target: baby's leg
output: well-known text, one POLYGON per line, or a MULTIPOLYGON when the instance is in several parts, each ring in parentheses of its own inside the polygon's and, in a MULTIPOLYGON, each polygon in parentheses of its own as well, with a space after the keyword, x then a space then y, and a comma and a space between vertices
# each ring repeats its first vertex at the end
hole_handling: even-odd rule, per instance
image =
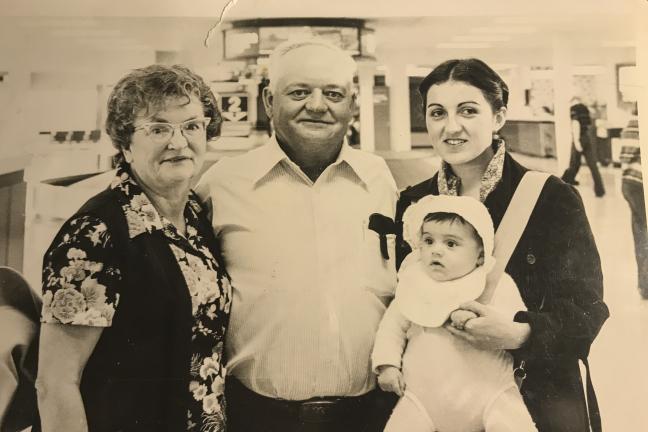
POLYGON ((484 424, 486 432, 538 432, 536 428, 517 388, 511 387, 500 394, 486 410, 484 414, 484 424))
POLYGON ((403 397, 401 397, 393 411, 383 432, 435 432, 436 430, 425 409, 421 404, 417 397, 413 393, 406 391, 403 397))

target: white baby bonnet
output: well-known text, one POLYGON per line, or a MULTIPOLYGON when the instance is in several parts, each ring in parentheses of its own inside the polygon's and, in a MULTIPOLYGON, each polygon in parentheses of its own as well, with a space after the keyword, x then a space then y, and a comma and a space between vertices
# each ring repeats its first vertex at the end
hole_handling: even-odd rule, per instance
POLYGON ((452 196, 437 196, 429 195, 408 207, 403 216, 403 237, 414 250, 404 259, 399 272, 399 282, 396 292, 395 300, 401 312, 412 322, 427 327, 438 327, 448 319, 450 313, 458 308, 461 303, 477 299, 484 289, 487 275, 493 268, 495 261, 493 256, 494 238, 494 230, 491 217, 484 205, 477 200, 470 197, 452 196), (443 282, 435 281, 428 277, 423 270, 418 251, 423 220, 427 214, 441 212, 458 214, 473 226, 482 239, 484 251, 484 264, 478 267, 469 274, 457 280, 443 282))

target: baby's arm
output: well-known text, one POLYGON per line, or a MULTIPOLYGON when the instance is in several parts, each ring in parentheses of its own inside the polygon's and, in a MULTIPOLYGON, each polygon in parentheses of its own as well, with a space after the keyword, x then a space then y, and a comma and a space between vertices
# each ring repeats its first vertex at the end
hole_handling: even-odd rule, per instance
POLYGON ((411 323, 399 312, 395 300, 388 308, 384 315, 377 332, 372 355, 372 360, 373 370, 378 376, 378 385, 385 391, 391 391, 402 396, 405 387, 401 371, 402 356, 405 346, 407 338, 407 332, 411 323))
POLYGON ((384 391, 393 392, 399 396, 403 396, 405 388, 405 385, 402 372, 397 367, 390 365, 381 365, 377 367, 379 387, 384 391))

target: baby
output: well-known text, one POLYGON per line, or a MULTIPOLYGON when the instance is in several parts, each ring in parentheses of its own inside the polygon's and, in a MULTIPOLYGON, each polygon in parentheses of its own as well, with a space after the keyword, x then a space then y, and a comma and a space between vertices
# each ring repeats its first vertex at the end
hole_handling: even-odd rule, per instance
MULTIPOLYGON (((395 299, 388 308, 378 329, 372 357, 373 368, 382 390, 395 392, 401 397, 386 427, 385 432, 402 431, 489 431, 537 431, 514 381, 512 356, 502 350, 481 350, 453 335, 442 326, 447 323, 459 329, 476 316, 473 312, 458 309, 461 304, 478 298, 485 288, 487 275, 494 265, 493 251, 494 233, 492 221, 486 208, 478 201, 469 197, 443 196, 427 196, 408 208, 403 217, 403 236, 413 249, 401 265, 395 299)), ((504 274, 495 292, 491 305, 512 318, 516 312, 525 309, 517 289, 511 278, 504 274)))

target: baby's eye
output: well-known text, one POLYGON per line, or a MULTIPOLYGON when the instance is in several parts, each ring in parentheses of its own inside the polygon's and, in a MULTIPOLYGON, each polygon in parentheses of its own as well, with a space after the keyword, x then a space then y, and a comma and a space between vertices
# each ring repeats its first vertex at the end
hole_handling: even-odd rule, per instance
POLYGON ((433 239, 429 238, 424 238, 424 243, 427 245, 432 245, 434 243, 433 239))
POLYGON ((453 248, 457 246, 457 242, 450 240, 446 242, 446 244, 449 248, 453 248))

